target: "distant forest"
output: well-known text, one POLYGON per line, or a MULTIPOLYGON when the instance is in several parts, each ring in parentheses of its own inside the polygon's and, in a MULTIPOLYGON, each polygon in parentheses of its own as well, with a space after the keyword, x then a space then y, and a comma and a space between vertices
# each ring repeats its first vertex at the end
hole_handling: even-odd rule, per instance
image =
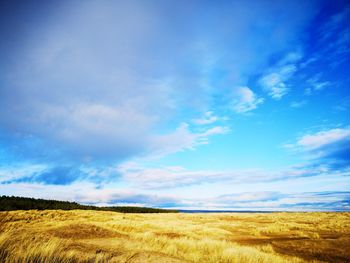
POLYGON ((109 211, 127 213, 171 213, 178 212, 177 210, 173 210, 153 208, 141 207, 122 206, 100 207, 88 205, 82 205, 75 202, 61 201, 30 198, 10 196, 0 196, 0 211, 25 210, 74 210, 78 209, 83 210, 109 211))

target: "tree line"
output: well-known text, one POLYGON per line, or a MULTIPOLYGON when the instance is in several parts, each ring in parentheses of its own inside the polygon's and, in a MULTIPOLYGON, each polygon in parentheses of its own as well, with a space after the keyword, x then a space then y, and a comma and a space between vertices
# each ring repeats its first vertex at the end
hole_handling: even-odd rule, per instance
POLYGON ((89 205, 83 205, 76 202, 63 201, 53 200, 39 199, 23 197, 9 196, 0 196, 0 211, 26 210, 74 210, 78 209, 83 210, 109 211, 127 213, 170 213, 179 212, 176 210, 164 209, 143 207, 123 206, 100 207, 89 205))

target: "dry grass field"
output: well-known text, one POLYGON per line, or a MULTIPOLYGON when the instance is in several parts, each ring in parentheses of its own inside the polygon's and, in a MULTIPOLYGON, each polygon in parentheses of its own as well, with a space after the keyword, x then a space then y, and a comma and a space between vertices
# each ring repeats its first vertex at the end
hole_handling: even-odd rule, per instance
POLYGON ((350 261, 350 213, 280 213, 258 214, 251 213, 183 214, 125 214, 110 212, 74 210, 70 211, 38 211, 30 211, 0 212, 0 262, 160 262, 313 262, 345 262, 350 261))

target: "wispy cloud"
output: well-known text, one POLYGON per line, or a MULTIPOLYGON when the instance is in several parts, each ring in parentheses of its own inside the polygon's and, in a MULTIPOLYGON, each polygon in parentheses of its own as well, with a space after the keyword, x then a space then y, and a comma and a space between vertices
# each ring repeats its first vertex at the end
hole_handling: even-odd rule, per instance
POLYGON ((315 55, 316 61, 327 61, 331 67, 336 67, 348 60, 350 49, 350 31, 349 27, 350 11, 350 6, 347 5, 331 16, 327 19, 323 25, 319 28, 318 33, 319 42, 320 47, 318 51, 319 54, 323 54, 323 56, 319 56, 315 55))
POLYGON ((136 164, 130 165, 121 165, 118 170, 123 180, 135 186, 145 189, 153 189, 176 188, 186 187, 194 185, 213 183, 221 183, 240 184, 264 182, 271 182, 282 181, 299 178, 329 175, 330 176, 337 175, 341 176, 349 174, 347 170, 344 175, 344 173, 331 170, 323 166, 317 166, 303 165, 288 167, 284 169, 275 170, 255 169, 207 170, 190 170, 180 166, 151 167, 143 167, 136 164))
POLYGON ((32 176, 36 174, 39 174, 44 172, 48 169, 47 165, 37 164, 33 164, 23 163, 25 164, 8 167, 0 167, 0 184, 8 181, 10 182, 14 181, 19 180, 28 176, 32 176))
POLYGON ((287 82, 293 75, 297 70, 297 64, 301 59, 303 55, 299 52, 292 52, 288 54, 277 63, 277 65, 269 69, 267 73, 262 76, 259 80, 259 83, 262 87, 273 99, 278 100, 280 99, 288 93, 288 87, 287 82))
POLYGON ((183 123, 178 126, 174 132, 168 134, 162 135, 153 136, 151 140, 150 146, 146 154, 149 158, 160 157, 170 154, 186 150, 194 150, 197 146, 209 143, 209 137, 215 135, 225 134, 229 132, 229 128, 224 126, 216 126, 208 128, 200 132, 191 132, 189 124, 183 123))
POLYGON ((219 120, 219 117, 214 115, 215 114, 211 111, 207 111, 202 118, 196 119, 193 120, 193 123, 199 125, 206 125, 214 123, 219 120))
POLYGON ((349 96, 345 96, 334 108, 335 110, 340 111, 346 111, 350 109, 350 98, 349 96))
POLYGON ((285 193, 269 191, 262 191, 260 192, 245 192, 221 195, 209 198, 208 197, 188 198, 180 198, 172 196, 164 196, 144 194, 140 195, 136 195, 126 192, 117 193, 109 192, 104 199, 93 199, 93 196, 87 194, 79 196, 81 201, 85 200, 85 203, 115 204, 139 204, 149 206, 154 203, 159 207, 190 209, 240 210, 285 211, 346 211, 350 210, 350 192, 346 191, 304 192, 295 192, 285 193))
MULTIPOLYGON (((118 165, 106 166, 100 167, 84 165, 79 167, 61 166, 55 166, 38 169, 24 170, 20 168, 11 170, 12 174, 16 174, 16 176, 9 176, 7 170, 0 170, 0 184, 6 185, 23 184, 58 185, 66 186, 73 185, 77 183, 87 183, 92 184, 97 187, 104 187, 111 183, 124 183, 132 185, 140 189, 149 189, 157 190, 169 188, 179 188, 202 184, 221 183, 240 184, 266 182, 274 182, 307 177, 322 176, 326 175, 331 176, 341 176, 349 174, 349 170, 343 169, 339 171, 331 169, 323 165, 311 165, 307 163, 303 165, 288 167, 284 169, 275 170, 257 169, 241 169, 219 170, 193 170, 187 169, 181 166, 168 166, 146 167, 136 162, 129 161, 118 165)), ((153 157, 147 157, 148 160, 153 157)))
POLYGON ((304 95, 310 95, 314 93, 315 92, 320 91, 332 85, 333 84, 329 81, 321 80, 321 74, 317 74, 317 75, 307 80, 306 83, 307 83, 309 87, 306 88, 304 93, 306 94, 304 95))
POLYGON ((311 134, 305 135, 298 140, 297 145, 301 146, 307 149, 308 150, 314 150, 321 149, 324 147, 326 147, 335 143, 348 141, 350 138, 350 129, 346 128, 335 128, 337 129, 332 129, 318 132, 314 134, 311 134))
POLYGON ((322 38, 323 39, 320 40, 325 41, 333 36, 334 32, 339 32, 339 31, 346 22, 348 22, 348 18, 350 17, 350 6, 348 6, 344 8, 339 12, 331 16, 326 22, 320 29, 320 34, 322 38))
POLYGON ((345 172, 349 174, 350 168, 350 129, 347 127, 343 128, 338 128, 325 130, 317 132, 313 134, 307 134, 298 139, 296 143, 288 146, 290 148, 298 152, 303 154, 306 158, 310 160, 310 167, 314 167, 318 166, 330 171, 341 171, 345 172))
POLYGON ((306 105, 307 103, 307 101, 306 100, 303 100, 299 101, 294 101, 290 103, 290 107, 295 108, 300 108, 306 105))
POLYGON ((19 177, 10 179, 6 178, 0 184, 26 183, 35 183, 51 185, 68 185, 80 179, 89 180, 83 172, 79 168, 67 166, 55 166, 55 167, 35 172, 26 173, 26 174, 19 177))
POLYGON ((213 205, 222 209, 233 207, 240 210, 244 209, 249 210, 292 210, 290 211, 330 210, 334 211, 340 210, 342 211, 350 209, 350 192, 294 192, 286 194, 278 192, 247 192, 249 193, 244 193, 220 196, 213 199, 213 205))
POLYGON ((261 104, 264 102, 264 98, 259 98, 250 88, 246 87, 238 87, 240 88, 236 88, 233 92, 231 104, 232 104, 232 108, 235 112, 240 113, 246 113, 255 109, 261 104))

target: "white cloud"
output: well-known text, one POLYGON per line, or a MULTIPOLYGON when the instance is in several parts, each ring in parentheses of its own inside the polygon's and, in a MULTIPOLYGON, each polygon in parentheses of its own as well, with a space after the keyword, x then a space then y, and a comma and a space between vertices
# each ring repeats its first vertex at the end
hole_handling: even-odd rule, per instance
POLYGON ((282 82, 282 78, 284 77, 277 73, 272 73, 263 77, 260 81, 261 84, 268 93, 272 98, 277 100, 281 98, 285 95, 286 95, 288 90, 285 83, 282 82))
POLYGON ((297 51, 288 53, 278 64, 283 66, 284 65, 288 64, 292 64, 300 61, 303 57, 303 55, 300 50, 297 51))
POLYGON ((342 172, 349 173, 350 165, 350 130, 348 126, 344 128, 337 128, 326 130, 320 131, 313 134, 309 134, 305 135, 298 139, 295 144, 287 144, 286 147, 298 153, 298 154, 302 153, 303 156, 311 161, 309 164, 310 167, 323 167, 329 172, 342 172))
POLYGON ((180 166, 150 167, 143 167, 133 163, 132 164, 120 165, 118 168, 119 173, 121 174, 124 181, 143 189, 158 189, 171 188, 210 183, 220 183, 224 182, 230 184, 241 184, 263 182, 270 182, 322 175, 333 172, 324 167, 312 167, 310 168, 306 166, 296 167, 290 167, 286 169, 276 170, 249 169, 225 170, 190 170, 180 166))
POLYGON ((197 146, 208 143, 209 137, 213 135, 224 134, 229 132, 229 128, 221 126, 217 126, 209 128, 201 132, 194 132, 190 131, 188 123, 183 123, 178 126, 174 132, 164 135, 153 136, 151 140, 150 147, 148 150, 148 155, 155 157, 159 157, 173 153, 185 150, 193 150, 197 146))
POLYGON ((231 102, 233 110, 238 113, 245 113, 251 111, 255 109, 261 104, 264 102, 264 99, 262 98, 257 97, 257 96, 250 88, 246 87, 239 87, 234 90, 233 94, 233 98, 231 102))
POLYGON ((8 167, 0 167, 0 183, 8 181, 10 181, 18 179, 25 177, 35 175, 33 174, 44 172, 48 167, 47 165, 37 164, 32 164, 24 163, 24 164, 8 167))
POLYGON ((314 83, 314 89, 317 90, 321 90, 330 85, 330 82, 326 81, 327 82, 322 82, 314 83))
POLYGON ((296 67, 293 65, 289 65, 281 67, 274 72, 263 76, 259 81, 260 85, 265 89, 272 98, 278 100, 280 99, 288 93, 288 89, 286 83, 285 83, 292 75, 296 70, 296 67))
POLYGON ((211 124, 219 120, 219 117, 215 116, 212 111, 207 111, 204 115, 204 117, 203 118, 195 119, 193 121, 194 124, 201 125, 206 125, 211 124))
POLYGON ((317 75, 307 80, 307 82, 310 87, 306 88, 305 90, 305 94, 307 95, 311 95, 313 92, 322 90, 330 86, 331 84, 331 82, 327 81, 321 81, 321 74, 317 74, 317 75))
POLYGON ((225 179, 229 179, 232 175, 228 174, 225 175, 219 172, 211 171, 190 171, 182 167, 173 167, 169 167, 155 168, 144 168, 140 167, 135 169, 124 169, 120 171, 122 173, 123 179, 134 184, 139 186, 143 188, 159 189, 171 187, 179 187, 202 183, 209 181, 221 181, 225 179))
MULTIPOLYGON (((204 109, 212 98, 214 86, 218 97, 226 97, 229 84, 234 86, 266 64, 271 55, 288 48, 312 15, 314 9, 312 4, 276 3, 272 6, 251 2, 246 3, 230 2, 217 4, 217 15, 210 16, 205 30, 197 26, 196 21, 205 18, 212 9, 212 3, 207 3, 205 8, 196 8, 202 4, 179 5, 174 2, 155 3, 151 2, 89 1, 74 3, 62 1, 54 10, 48 9, 53 15, 36 17, 34 25, 28 18, 28 35, 11 48, 10 54, 3 63, 8 65, 2 75, 6 76, 1 88, 0 105, 0 124, 7 134, 31 135, 42 142, 43 147, 35 147, 38 154, 51 147, 72 159, 90 159, 99 157, 102 161, 111 156, 118 160, 142 154, 149 148, 150 138, 160 130, 188 120, 182 118, 185 114, 178 114, 188 111, 192 113, 204 109), (264 25, 258 33, 251 30, 257 19, 273 22, 274 26, 264 25), (288 12, 282 21, 275 14, 288 8, 288 12), (221 81, 212 80, 216 72, 224 72, 221 81), (261 44, 246 45, 247 38, 261 44), (167 15, 175 6, 177 11, 174 15, 167 15)), ((252 110, 263 101, 247 91, 234 108, 241 113, 252 110)), ((214 124, 217 117, 213 115, 197 120, 197 124, 214 124)), ((287 60, 296 60, 292 54, 287 60)), ((28 17, 33 15, 28 8, 28 17)), ((232 105, 223 105, 224 110, 232 105)), ((192 136, 177 129, 188 137, 192 136)), ((16 40, 18 34, 12 32, 16 40)))
POLYGON ((289 89, 287 85, 287 81, 294 75, 297 70, 297 63, 301 60, 303 56, 300 52, 292 52, 289 53, 277 63, 277 65, 269 69, 267 73, 262 76, 259 80, 259 83, 261 86, 273 99, 278 100, 287 94, 289 89))
POLYGON ((289 192, 288 194, 277 192, 266 191, 264 192, 251 192, 222 195, 205 201, 210 202, 213 207, 219 207, 220 209, 235 208, 238 210, 271 210, 294 211, 305 211, 340 210, 349 210, 348 199, 349 201, 350 192, 342 192, 338 191, 332 192, 289 192))
POLYGON ((62 109, 62 115, 57 116, 49 110, 45 111, 45 115, 51 114, 47 118, 47 123, 50 119, 65 120, 53 131, 57 134, 53 134, 57 139, 68 144, 83 153, 92 155, 105 154, 108 156, 108 153, 114 154, 119 153, 123 149, 128 156, 128 151, 137 151, 145 148, 150 136, 149 131, 157 119, 156 117, 142 112, 131 105, 115 106, 111 106, 103 104, 79 104, 70 109, 62 109))
POLYGON ((313 150, 321 148, 327 145, 334 144, 332 143, 340 142, 346 139, 350 139, 350 129, 346 128, 343 129, 339 128, 335 128, 337 129, 332 129, 324 131, 321 131, 314 134, 305 135, 297 141, 297 145, 302 147, 308 150, 313 150))
POLYGON ((40 28, 40 37, 36 35, 36 31, 26 39, 31 45, 23 44, 22 52, 14 52, 17 57, 7 75, 17 77, 8 79, 0 97, 0 123, 12 134, 32 135, 46 143, 58 148, 71 158, 76 157, 84 160, 94 158, 98 159, 113 158, 119 160, 139 154, 146 150, 154 132, 160 123, 165 126, 179 107, 188 107, 194 98, 204 96, 200 85, 193 84, 191 91, 185 90, 182 77, 178 75, 181 63, 168 62, 159 53, 164 44, 177 54, 177 58, 181 60, 181 51, 172 44, 174 36, 163 28, 163 23, 154 22, 162 17, 154 5, 114 2, 82 2, 78 4, 63 3, 62 9, 67 8, 70 12, 52 15, 40 28), (154 40, 154 34, 162 39, 162 44, 154 40), (8 119, 9 115, 17 117, 8 119), (171 63, 171 68, 166 69, 171 63))

